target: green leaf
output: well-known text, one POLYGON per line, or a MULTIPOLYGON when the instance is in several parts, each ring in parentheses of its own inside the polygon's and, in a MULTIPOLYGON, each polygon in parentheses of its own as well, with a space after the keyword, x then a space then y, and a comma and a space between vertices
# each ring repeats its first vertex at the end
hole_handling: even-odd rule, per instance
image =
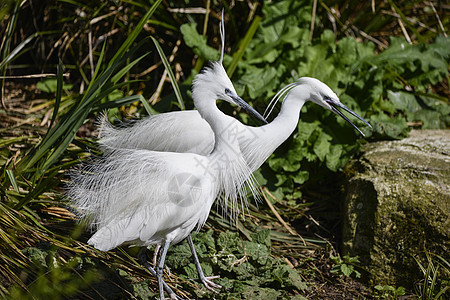
POLYGON ((218 50, 211 47, 207 45, 207 37, 199 34, 196 29, 197 23, 188 23, 180 26, 180 30, 183 36, 184 41, 188 47, 192 48, 195 54, 199 55, 202 59, 212 61, 216 61, 220 58, 220 53, 218 50))
POLYGON ((219 249, 226 251, 226 253, 238 252, 239 254, 242 249, 240 245, 240 241, 238 233, 234 232, 224 232, 219 235, 217 242, 218 247, 219 245, 219 249))
MULTIPOLYGON (((55 93, 57 90, 58 80, 56 79, 46 79, 42 81, 41 81, 36 84, 36 87, 43 92, 50 93, 55 93)), ((68 90, 72 89, 73 85, 71 84, 65 84, 64 82, 63 87, 63 88, 68 90)))
POLYGON ((322 131, 319 135, 317 139, 314 144, 314 148, 313 149, 315 154, 316 154, 320 161, 324 161, 325 160, 325 156, 330 152, 330 145, 331 147, 330 140, 333 139, 329 135, 322 131))
MULTIPOLYGON (((28 37, 22 42, 12 51, 5 57, 3 59, 0 63, 0 73, 6 65, 18 56, 25 46, 32 41, 35 37, 39 36, 39 33, 35 33, 28 37)), ((8 48, 6 47, 3 49, 5 50, 8 48)))
POLYGON ((107 97, 108 101, 112 101, 123 98, 124 96, 122 91, 118 89, 114 89, 111 93, 108 93, 107 97))
POLYGON ((270 241, 270 233, 271 233, 270 229, 265 229, 257 232, 251 234, 251 235, 253 242, 260 244, 263 244, 269 247, 270 247, 271 242, 270 241))
POLYGON ((420 105, 419 104, 415 98, 413 94, 404 92, 402 91, 394 92, 390 90, 387 91, 388 98, 391 102, 395 108, 402 111, 415 112, 421 109, 420 105))
POLYGON ((343 147, 341 144, 333 144, 335 145, 330 145, 330 147, 329 151, 326 155, 326 165, 330 170, 335 172, 344 165, 347 161, 344 157, 343 152, 344 152, 343 147))
POLYGON ((246 73, 238 79, 239 84, 244 84, 247 88, 249 95, 252 99, 259 97, 264 94, 267 90, 275 89, 277 82, 276 77, 277 71, 272 67, 260 68, 249 66, 246 73))
POLYGON ((408 120, 413 121, 423 121, 423 124, 422 129, 446 129, 446 123, 442 118, 442 114, 439 112, 428 110, 423 109, 414 113, 408 114, 408 120))
POLYGON ((342 264, 341 267, 341 271, 344 276, 348 277, 352 274, 354 267, 352 265, 342 264))
MULTIPOLYGON (((96 109, 97 111, 101 111, 105 109, 122 106, 122 105, 126 105, 138 101, 142 101, 140 102, 146 101, 145 98, 144 99, 142 95, 134 95, 130 96, 117 98, 114 96, 115 99, 111 99, 111 100, 103 104, 99 105, 96 109)), ((121 96, 121 92, 120 94, 117 94, 117 96, 121 96)))
POLYGON ((300 184, 302 184, 306 182, 309 178, 309 171, 305 171, 307 170, 303 171, 299 171, 292 177, 295 183, 300 184))
POLYGON ((293 172, 299 170, 300 166, 300 165, 299 161, 284 158, 280 157, 282 158, 274 158, 269 161, 269 166, 275 171, 279 171, 283 170, 289 172, 293 172))
POLYGON ((371 117, 370 123, 373 127, 374 132, 376 136, 380 136, 387 137, 393 139, 400 139, 407 136, 407 133, 409 130, 405 120, 399 116, 395 117, 390 117, 386 115, 383 114, 371 117))
POLYGON ((146 56, 150 53, 146 53, 133 61, 130 63, 129 63, 112 77, 111 80, 112 83, 115 84, 119 81, 118 80, 122 78, 129 70, 139 62, 146 56))
POLYGON ((290 284, 296 288, 300 291, 307 290, 308 288, 308 287, 307 283, 303 281, 302 277, 300 275, 296 270, 288 268, 288 278, 290 282, 290 284))
POLYGON ((258 263, 260 265, 265 265, 270 258, 270 248, 264 244, 260 244, 253 241, 245 241, 243 242, 246 255, 254 261, 258 263))
MULTIPOLYGON (((53 127, 53 125, 56 119, 60 104, 61 103, 62 91, 64 85, 63 78, 62 62, 60 59, 58 63, 57 76, 57 80, 56 93, 55 102, 52 115, 51 121, 49 127, 49 128, 53 127)), ((69 89, 68 85, 65 88, 69 89)), ((72 88, 72 85, 69 87, 72 88)))

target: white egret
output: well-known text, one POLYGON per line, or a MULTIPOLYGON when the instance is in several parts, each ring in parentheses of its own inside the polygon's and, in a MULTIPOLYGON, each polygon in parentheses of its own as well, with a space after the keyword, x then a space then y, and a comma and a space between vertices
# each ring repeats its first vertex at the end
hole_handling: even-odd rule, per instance
MULTIPOLYGON (((200 114, 210 125, 215 137, 213 150, 208 156, 191 153, 161 152, 144 149, 116 148, 109 148, 105 155, 92 160, 81 172, 72 174, 72 182, 68 193, 74 204, 89 220, 92 226, 97 230, 88 242, 99 250, 107 251, 125 243, 143 246, 161 244, 162 248, 156 272, 144 261, 144 265, 157 276, 161 298, 165 289, 174 297, 173 291, 162 281, 162 271, 166 254, 170 245, 177 243, 187 237, 194 228, 199 229, 207 219, 212 204, 219 194, 236 206, 238 197, 243 198, 242 189, 244 182, 248 182, 251 190, 255 191, 255 184, 250 170, 241 154, 235 132, 243 125, 235 119, 222 113, 216 106, 215 99, 222 99, 239 105, 260 119, 265 120, 238 96, 221 63, 217 61, 197 76, 194 81, 193 92, 194 103, 200 114)), ((199 274, 202 274, 190 237, 188 241, 193 252, 199 274)), ((205 285, 220 287, 209 281, 203 276, 202 280, 205 285)), ((146 252, 140 252, 140 258, 144 257, 146 252)), ((173 138, 167 134, 166 139, 173 138)))
MULTIPOLYGON (((282 89, 274 99, 273 106, 280 97, 284 99, 279 115, 269 124, 259 127, 246 126, 220 112, 213 103, 205 101, 200 102, 196 99, 213 99, 233 95, 232 99, 237 99, 233 88, 224 89, 225 85, 232 85, 221 63, 214 63, 210 69, 198 75, 194 83, 193 96, 198 111, 173 112, 154 116, 139 122, 132 127, 117 131, 107 124, 100 142, 108 154, 90 170, 95 176, 87 174, 76 177, 72 195, 80 192, 84 196, 74 201, 78 206, 94 213, 94 221, 99 229, 89 242, 100 249, 110 249, 124 242, 146 245, 164 243, 156 275, 158 279, 161 295, 163 286, 170 294, 174 294, 162 280, 162 268, 169 245, 177 242, 187 237, 194 256, 201 281, 207 286, 217 286, 203 276, 189 233, 195 226, 199 227, 205 222, 214 199, 221 193, 233 203, 232 210, 236 211, 237 197, 245 181, 250 181, 250 187, 254 187, 251 175, 296 128, 302 107, 306 101, 310 100, 341 116, 361 133, 359 129, 336 108, 342 108, 370 126, 366 121, 342 104, 330 88, 316 79, 304 77, 282 89), (226 83, 214 94, 210 90, 218 84, 217 78, 226 83), (179 210, 176 206, 186 202, 192 210, 179 210), (187 152, 200 154, 178 155, 172 152, 187 152), (125 237, 112 236, 118 229, 125 237), (120 201, 120 195, 126 195, 127 201, 120 201), (164 189, 171 191, 161 198, 164 189), (151 188, 151 183, 163 185, 151 188), (147 201, 159 195, 160 199, 147 201), (173 151, 164 154, 156 151, 173 151), (129 188, 133 195, 125 193, 129 188), (118 171, 124 178, 118 178, 118 171), (117 162, 118 157, 125 162, 117 162), (96 199, 92 207, 91 199, 96 199), (112 207, 116 211, 111 215, 112 207), (99 200, 108 197, 107 201, 99 200)), ((141 250, 140 257, 146 255, 141 250)), ((152 268, 146 263, 147 268, 152 268)))
MULTIPOLYGON (((278 116, 269 124, 258 127, 246 126, 234 120, 233 133, 236 139, 231 145, 232 151, 228 151, 227 159, 235 160, 237 156, 240 163, 246 163, 249 168, 243 176, 234 182, 237 186, 246 180, 249 174, 259 168, 275 149, 289 137, 298 125, 301 110, 306 101, 311 101, 341 116, 363 135, 361 131, 346 117, 337 109, 340 108, 355 116, 371 127, 365 120, 340 102, 336 94, 325 84, 314 78, 303 77, 280 90, 269 105, 268 109, 276 104, 277 100, 283 97, 283 102, 278 116)), ((119 146, 140 149, 150 149, 154 147, 160 150, 187 151, 198 151, 198 153, 213 153, 217 152, 217 140, 226 135, 218 135, 213 132, 221 132, 221 130, 213 130, 216 126, 209 127, 208 123, 202 124, 196 116, 196 111, 181 114, 193 119, 196 128, 203 128, 202 137, 192 142, 191 135, 193 128, 183 123, 183 119, 178 117, 166 119, 161 118, 158 123, 153 123, 153 120, 145 120, 130 128, 114 132, 114 138, 107 141, 108 147, 118 147, 118 141, 127 139, 126 144, 119 146), (166 139, 166 143, 152 144, 152 140, 147 138, 146 133, 151 131, 150 136, 154 137, 157 129, 167 128, 166 134, 176 139, 166 139), (170 120, 168 127, 164 127, 165 120, 170 120), (157 127, 150 127, 150 124, 157 124, 157 127), (199 144, 203 145, 200 147, 194 147, 199 144), (134 136, 133 140, 127 137, 134 136), (216 147, 211 147, 215 142, 216 147)), ((190 236, 188 236, 189 245, 193 251, 194 258, 198 261, 190 236)), ((228 172, 228 176, 234 176, 232 172, 228 172)), ((212 203, 208 203, 208 212, 212 203)), ((198 277, 202 277, 200 268, 198 277)), ((206 221, 207 216, 201 220, 206 221)), ((196 263, 198 269, 200 264, 196 263)), ((194 97, 198 96, 194 92, 194 97)))

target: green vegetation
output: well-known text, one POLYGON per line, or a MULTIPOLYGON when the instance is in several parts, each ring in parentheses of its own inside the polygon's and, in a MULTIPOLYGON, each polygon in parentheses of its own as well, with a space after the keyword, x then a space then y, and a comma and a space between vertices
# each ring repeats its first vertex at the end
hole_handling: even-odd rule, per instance
POLYGON ((416 261, 420 268, 424 278, 423 281, 418 284, 418 291, 419 299, 440 299, 445 296, 450 287, 450 263, 444 258, 438 255, 426 252, 426 256, 428 264, 425 268, 416 258, 416 261))
POLYGON ((382 285, 377 285, 373 288, 375 289, 375 294, 378 299, 395 299, 399 297, 400 296, 404 296, 405 294, 405 289, 402 287, 395 288, 395 287, 389 285, 385 285, 381 286, 382 285))
MULTIPOLYGON (((90 233, 76 223, 74 214, 67 208, 64 193, 67 171, 93 153, 98 154, 93 122, 99 113, 107 109, 111 121, 140 118, 152 113, 191 108, 190 87, 193 78, 208 60, 219 59, 219 2, 203 1, 213 10, 196 14, 190 8, 200 6, 192 1, 25 1, 0 3, 0 83, 2 87, 0 117, 0 295, 14 298, 73 297, 100 298, 151 297, 156 294, 155 281, 135 260, 137 249, 119 248, 113 252, 102 253, 84 244, 90 233)), ((241 97, 263 112, 270 99, 280 88, 302 76, 315 77, 327 83, 340 97, 341 101, 371 123, 374 131, 361 126, 370 141, 404 138, 411 128, 448 128, 450 120, 448 61, 450 54, 450 39, 444 36, 449 24, 448 8, 435 1, 404 1, 400 4, 389 1, 351 1, 318 1, 314 11, 312 1, 237 1, 230 4, 224 1, 227 35, 224 63, 241 97)), ((194 239, 206 274, 221 275, 217 282, 225 287, 217 297, 223 299, 285 298, 297 299, 327 295, 327 287, 343 287, 352 298, 376 294, 380 297, 397 297, 406 293, 401 287, 379 286, 371 291, 359 292, 354 289, 359 272, 355 258, 341 257, 326 246, 333 237, 338 232, 336 204, 341 177, 339 172, 364 142, 348 124, 316 105, 308 104, 303 109, 298 129, 257 173, 267 204, 250 205, 246 217, 233 226, 214 210, 207 225, 194 239)), ((170 250, 167 261, 173 273, 167 279, 181 297, 209 298, 208 291, 188 278, 196 278, 187 244, 183 242, 170 250)), ((418 285, 417 295, 423 299, 443 299, 448 293, 448 262, 438 258, 422 268, 425 280, 418 285)), ((246 114, 222 104, 224 111, 252 125, 246 114)))
POLYGON ((359 262, 359 258, 357 257, 343 256, 343 258, 336 256, 331 255, 330 258, 335 264, 335 266, 329 271, 332 273, 341 274, 348 277, 352 275, 353 273, 356 278, 360 278, 361 274, 361 273, 356 270, 355 267, 359 262))

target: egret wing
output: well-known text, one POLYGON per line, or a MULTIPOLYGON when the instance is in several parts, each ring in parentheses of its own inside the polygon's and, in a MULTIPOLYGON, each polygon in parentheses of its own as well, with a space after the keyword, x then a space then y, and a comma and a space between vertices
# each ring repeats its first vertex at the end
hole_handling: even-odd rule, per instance
POLYGON ((133 149, 144 149, 158 151, 189 153, 195 153, 205 155, 211 153, 214 145, 214 134, 210 126, 200 115, 197 110, 187 110, 185 111, 170 112, 151 116, 136 122, 133 126, 116 129, 110 123, 106 122, 102 124, 101 135, 99 142, 103 150, 122 148, 133 149))

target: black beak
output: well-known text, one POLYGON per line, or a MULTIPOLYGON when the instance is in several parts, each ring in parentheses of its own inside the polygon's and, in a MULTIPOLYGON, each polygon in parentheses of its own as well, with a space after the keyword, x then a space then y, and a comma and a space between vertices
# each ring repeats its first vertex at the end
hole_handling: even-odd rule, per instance
POLYGON ((342 103, 333 101, 332 99, 325 99, 326 102, 331 106, 331 110, 335 113, 340 116, 350 124, 363 136, 365 136, 361 130, 356 126, 340 111, 336 108, 340 108, 346 111, 359 119, 371 128, 373 127, 365 120, 360 116, 344 105, 342 103))
POLYGON ((262 116, 253 108, 247 103, 237 95, 230 91, 225 93, 232 98, 234 100, 235 104, 243 108, 244 109, 251 115, 257 119, 261 121, 265 124, 268 124, 267 120, 262 116))

